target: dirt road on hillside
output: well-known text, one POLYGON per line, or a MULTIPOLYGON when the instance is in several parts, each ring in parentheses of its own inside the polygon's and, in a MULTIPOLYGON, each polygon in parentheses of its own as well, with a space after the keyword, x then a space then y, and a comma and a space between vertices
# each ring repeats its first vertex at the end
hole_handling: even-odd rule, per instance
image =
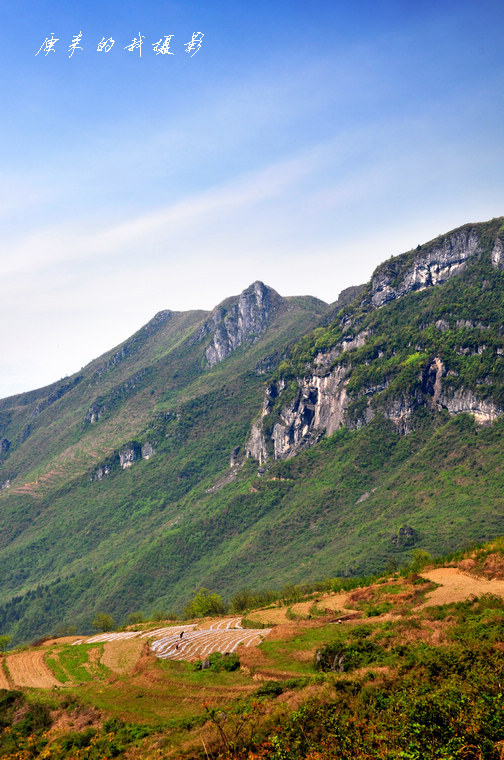
POLYGON ((472 596, 480 596, 484 594, 492 594, 504 597, 504 580, 490 580, 473 576, 453 567, 435 569, 421 573, 422 577, 442 585, 428 594, 427 599, 418 609, 429 606, 446 604, 465 600, 472 596))
MULTIPOLYGON (((311 607, 315 604, 318 609, 325 609, 336 614, 344 614, 354 611, 346 606, 348 602, 349 593, 332 593, 319 596, 316 602, 313 598, 307 601, 291 604, 290 608, 295 615, 308 616, 311 607)), ((287 616, 287 607, 272 607, 256 610, 250 613, 250 619, 265 624, 271 623, 276 625, 290 622, 287 616)))
POLYGON ((7 656, 7 663, 10 675, 15 686, 20 687, 29 687, 48 688, 61 685, 52 674, 43 659, 44 654, 44 650, 37 649, 35 650, 30 650, 7 656))

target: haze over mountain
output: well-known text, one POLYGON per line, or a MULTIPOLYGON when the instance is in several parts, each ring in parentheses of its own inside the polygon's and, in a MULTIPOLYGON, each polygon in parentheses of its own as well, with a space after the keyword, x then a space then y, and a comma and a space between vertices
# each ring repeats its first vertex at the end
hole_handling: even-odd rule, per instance
POLYGON ((84 631, 97 611, 105 610, 121 618, 134 610, 181 609, 195 588, 206 586, 227 595, 246 585, 261 588, 340 574, 364 573, 403 562, 414 546, 438 553, 504 533, 501 438, 504 431, 504 219, 469 224, 382 264, 367 284, 346 290, 331 306, 309 296, 285 298, 259 281, 211 311, 160 312, 136 334, 77 373, 52 385, 0 401, 0 628, 20 641, 49 632, 62 623, 75 623, 84 631))

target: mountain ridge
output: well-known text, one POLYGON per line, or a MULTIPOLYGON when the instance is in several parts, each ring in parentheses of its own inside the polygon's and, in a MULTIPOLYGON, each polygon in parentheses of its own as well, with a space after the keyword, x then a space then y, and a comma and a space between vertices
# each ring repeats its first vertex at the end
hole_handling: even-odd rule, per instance
POLYGON ((95 613, 104 609, 121 618, 133 610, 180 609, 197 586, 204 586, 228 595, 245 586, 261 588, 327 576, 360 574, 380 570, 388 561, 404 562, 413 547, 439 554, 473 541, 485 541, 504 532, 500 440, 504 416, 485 426, 477 425, 473 416, 451 412, 446 400, 461 401, 468 391, 478 400, 504 409, 504 285, 501 266, 502 218, 449 233, 379 266, 376 291, 389 299, 377 308, 372 304, 373 282, 345 290, 332 305, 307 296, 285 298, 258 281, 210 311, 161 312, 133 336, 60 384, 0 402, 0 436, 13 443, 1 454, 0 483, 10 482, 0 493, 0 626, 20 641, 50 631, 59 624, 78 622, 84 631, 95 613), (251 459, 250 437, 256 428, 266 455, 251 459), (422 255, 438 280, 423 288, 422 255), (347 397, 338 417, 338 394, 344 388, 347 397), (460 251, 459 239, 468 241, 469 256, 460 251), (398 297, 387 297, 400 291, 406 281, 413 286, 398 297), (275 445, 284 447, 282 456, 275 457, 275 445), (433 456, 440 470, 432 472, 433 456), (432 252, 441 250, 441 263, 432 252))

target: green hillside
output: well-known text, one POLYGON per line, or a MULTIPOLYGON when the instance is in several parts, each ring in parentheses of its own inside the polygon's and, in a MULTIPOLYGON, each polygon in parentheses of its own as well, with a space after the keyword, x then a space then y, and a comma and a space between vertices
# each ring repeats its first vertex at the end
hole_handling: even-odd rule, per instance
POLYGON ((47 388, 0 401, 0 438, 6 439, 0 473, 0 561, 0 630, 22 641, 50 632, 63 623, 74 623, 85 632, 96 612, 104 610, 123 620, 131 611, 181 610, 196 588, 206 586, 228 597, 243 586, 257 589, 342 575, 360 575, 405 563, 415 547, 439 554, 504 534, 502 443, 504 423, 504 276, 500 261, 503 239, 503 218, 479 225, 467 225, 378 267, 369 284, 346 292, 331 308, 310 297, 285 299, 258 282, 211 312, 161 313, 129 340, 73 376, 47 388), (336 377, 345 392, 341 423, 317 422, 323 384, 336 377), (254 423, 268 456, 261 465, 252 457, 244 458, 254 423))

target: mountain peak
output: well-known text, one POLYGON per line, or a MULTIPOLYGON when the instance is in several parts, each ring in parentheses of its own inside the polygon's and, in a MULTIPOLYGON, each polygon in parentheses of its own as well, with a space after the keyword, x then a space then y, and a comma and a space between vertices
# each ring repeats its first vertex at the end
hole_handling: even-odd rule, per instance
POLYGON ((238 295, 226 299, 217 306, 201 327, 196 337, 198 341, 211 334, 212 338, 205 351, 207 369, 211 368, 226 358, 235 350, 244 343, 254 343, 266 330, 272 317, 284 303, 284 299, 273 289, 266 285, 262 281, 256 280, 238 295))

